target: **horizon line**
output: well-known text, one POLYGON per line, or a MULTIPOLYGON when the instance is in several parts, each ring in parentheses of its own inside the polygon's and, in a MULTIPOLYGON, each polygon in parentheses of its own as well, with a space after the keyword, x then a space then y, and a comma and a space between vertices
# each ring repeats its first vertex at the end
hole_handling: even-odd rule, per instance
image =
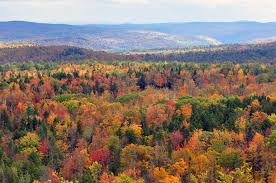
POLYGON ((258 23, 263 24, 276 23, 276 20, 275 22, 271 21, 263 22, 265 21, 247 20, 227 21, 197 21, 199 20, 191 21, 182 21, 184 22, 178 21, 173 21, 155 22, 143 22, 145 23, 139 22, 90 22, 92 23, 86 22, 40 22, 36 21, 20 20, 9 20, 5 21, 1 20, 0 23, 7 23, 18 22, 27 23, 44 24, 63 25, 84 25, 82 26, 89 25, 142 25, 161 24, 179 24, 198 23, 258 23))

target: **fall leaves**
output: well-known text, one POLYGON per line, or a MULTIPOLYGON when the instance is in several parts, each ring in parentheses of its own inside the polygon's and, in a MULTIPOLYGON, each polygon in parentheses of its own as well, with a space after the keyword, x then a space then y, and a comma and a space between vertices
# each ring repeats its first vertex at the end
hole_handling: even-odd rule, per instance
POLYGON ((0 82, 0 177, 7 182, 23 180, 27 182, 44 182, 50 180, 54 182, 66 182, 70 181, 111 183, 130 182, 158 182, 162 183, 173 182, 236 182, 269 181, 275 179, 275 129, 276 117, 274 94, 275 82, 261 83, 256 82, 258 73, 269 73, 275 70, 275 66, 249 65, 231 65, 215 64, 209 65, 178 63, 119 63, 109 64, 72 63, 66 64, 46 65, 39 70, 34 67, 26 70, 16 69, 1 70, 0 82), (259 91, 251 91, 259 87, 267 87, 259 91))

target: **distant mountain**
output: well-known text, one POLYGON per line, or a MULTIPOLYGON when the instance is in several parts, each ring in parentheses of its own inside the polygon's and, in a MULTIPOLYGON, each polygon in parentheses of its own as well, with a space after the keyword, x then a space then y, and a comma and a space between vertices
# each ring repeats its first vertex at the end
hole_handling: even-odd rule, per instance
POLYGON ((93 49, 94 50, 119 51, 158 49, 162 48, 167 49, 181 48, 195 46, 203 46, 224 44, 233 43, 246 43, 269 39, 276 36, 276 23, 241 22, 202 22, 180 23, 146 24, 132 24, 110 25, 92 24, 94 25, 76 25, 54 24, 33 23, 31 22, 11 21, 13 22, 0 22, 0 42, 9 43, 23 43, 45 45, 67 45, 93 49))
POLYGON ((236 45, 226 45, 202 48, 202 47, 166 50, 155 50, 139 52, 139 51, 125 53, 121 54, 102 51, 95 51, 88 49, 69 46, 50 46, 20 45, 6 45, 0 49, 0 63, 19 62, 31 61, 35 62, 46 61, 81 61, 85 60, 108 61, 171 61, 194 62, 224 62, 247 63, 251 62, 266 63, 276 63, 276 42, 271 42, 271 43, 236 45))

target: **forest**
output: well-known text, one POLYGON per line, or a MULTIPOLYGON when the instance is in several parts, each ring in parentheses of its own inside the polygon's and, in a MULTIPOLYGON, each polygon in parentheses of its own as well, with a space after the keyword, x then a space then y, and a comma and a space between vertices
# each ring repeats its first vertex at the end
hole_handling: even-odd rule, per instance
POLYGON ((251 62, 258 63, 260 62, 265 63, 275 63, 276 61, 275 57, 276 53, 276 42, 268 42, 270 43, 252 44, 233 44, 216 46, 198 47, 182 49, 163 50, 147 53, 148 51, 142 54, 138 52, 136 56, 141 55, 143 56, 143 60, 148 61, 178 61, 199 62, 203 62, 207 63, 214 62, 223 62, 246 63, 253 63, 251 62))
POLYGON ((231 63, 196 63, 174 62, 145 62, 119 61, 115 62, 81 61, 77 62, 25 62, 0 64, 0 183, 42 183, 46 182, 59 183, 99 183, 206 183, 275 183, 276 175, 276 64, 254 63, 235 64, 231 63))
POLYGON ((105 61, 171 61, 186 62, 209 63, 215 63, 213 62, 222 63, 228 62, 235 63, 276 63, 276 42, 268 42, 270 43, 248 44, 238 44, 214 46, 202 46, 174 49, 140 50, 142 49, 125 52, 117 52, 97 51, 80 47, 57 45, 46 46, 27 44, 6 44, 0 45, 0 63, 9 63, 11 62, 20 63, 28 61, 37 62, 51 62, 70 61, 74 62, 78 61, 80 62, 84 60, 105 61))
POLYGON ((108 60, 112 61, 113 60, 126 60, 130 59, 129 56, 125 56, 117 54, 109 53, 102 51, 95 51, 87 49, 77 47, 67 46, 47 46, 16 44, 7 44, 2 47, 0 43, 0 63, 21 62, 31 61, 36 62, 57 62, 61 60, 64 61, 80 61, 85 59, 92 60, 101 60, 103 61, 108 60))

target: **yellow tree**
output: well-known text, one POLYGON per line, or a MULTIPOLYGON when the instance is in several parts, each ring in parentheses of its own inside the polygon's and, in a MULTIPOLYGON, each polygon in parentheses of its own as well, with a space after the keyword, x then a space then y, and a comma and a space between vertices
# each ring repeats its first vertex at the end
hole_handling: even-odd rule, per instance
POLYGON ((19 139, 20 148, 21 146, 23 150, 22 151, 23 154, 28 155, 33 152, 37 152, 37 147, 38 147, 40 143, 40 139, 38 135, 34 132, 29 132, 24 136, 19 139))
POLYGON ((153 148, 149 146, 131 144, 122 149, 121 160, 122 166, 126 169, 133 169, 148 170, 150 167, 152 156, 152 154, 153 148))

